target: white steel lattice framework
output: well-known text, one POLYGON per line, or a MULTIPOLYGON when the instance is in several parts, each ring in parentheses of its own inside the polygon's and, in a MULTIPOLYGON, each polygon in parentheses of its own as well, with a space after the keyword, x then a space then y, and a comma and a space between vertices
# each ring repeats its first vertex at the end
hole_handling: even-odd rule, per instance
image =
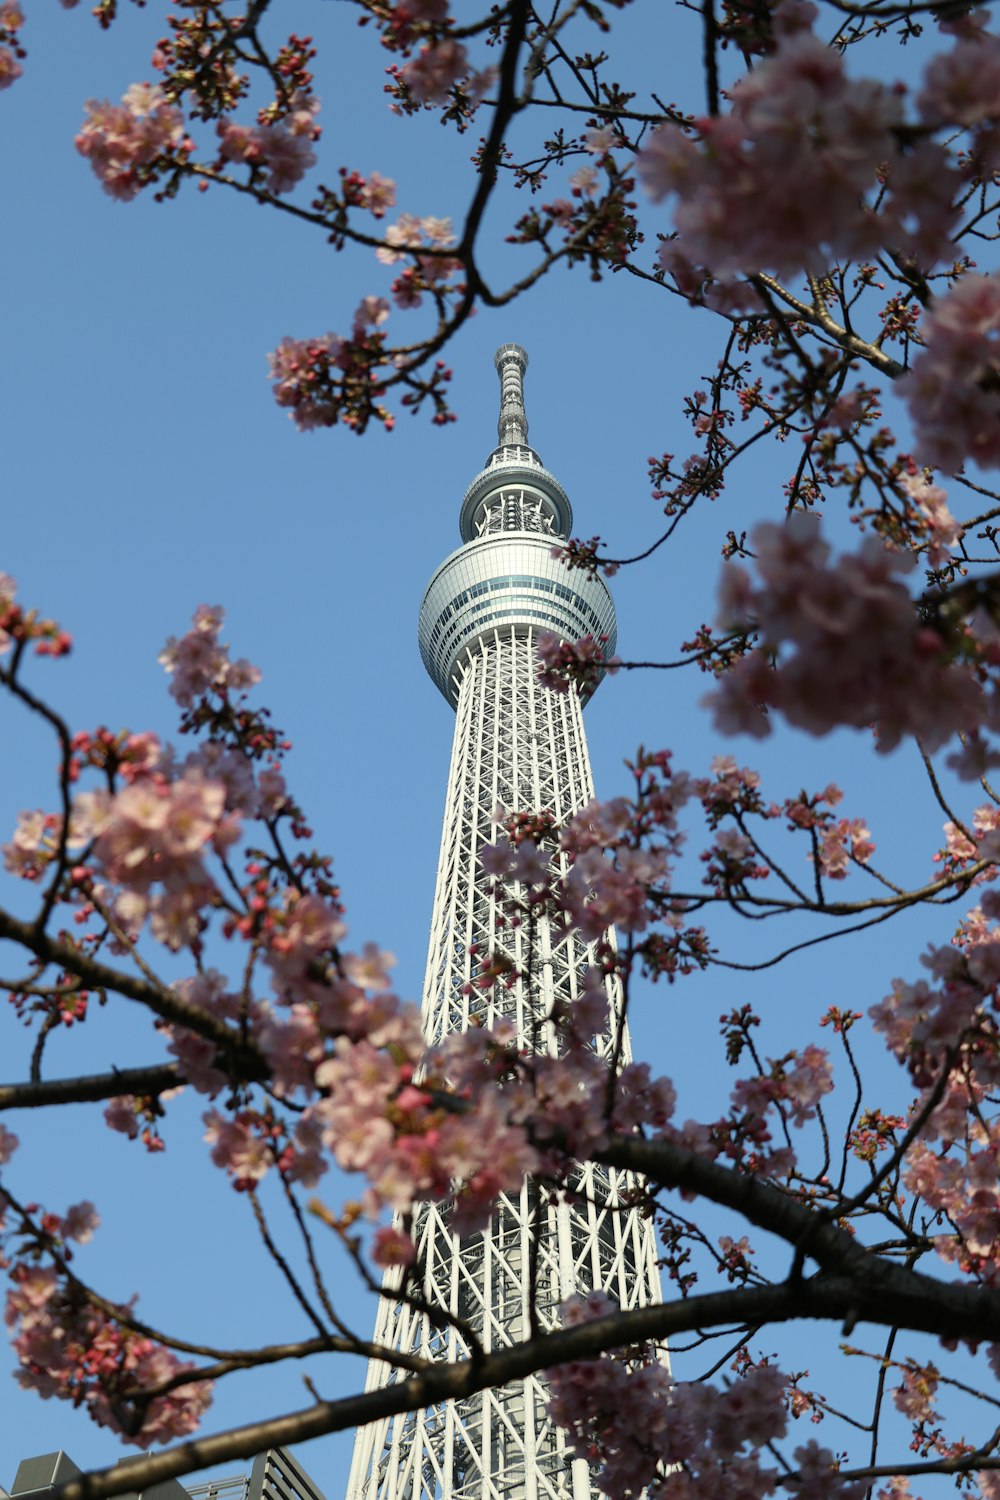
MULTIPOLYGON (((521 1045, 554 1046, 542 1020, 556 998, 576 999, 591 954, 585 944, 541 921, 536 932, 532 994, 519 980, 511 990, 468 991, 474 961, 469 951, 506 952, 520 970, 526 933, 497 922, 503 913, 479 862, 479 848, 495 839, 494 809, 552 811, 560 823, 590 800, 593 791, 579 695, 548 692, 536 680, 535 639, 542 629, 572 640, 589 633, 608 636, 607 654, 614 652, 615 610, 603 580, 571 574, 550 554, 554 538, 568 536, 573 516, 565 493, 528 444, 523 398, 524 349, 506 344, 495 355, 502 390, 498 445, 466 494, 460 521, 464 545, 441 566, 427 589, 418 625, 421 653, 430 674, 457 712, 423 1002, 425 1032, 430 1043, 476 1022, 513 1021, 521 1045)), ((529 1333, 529 1266, 536 1260, 534 1298, 542 1327, 552 1327, 559 1303, 576 1293, 602 1289, 625 1309, 661 1300, 652 1228, 636 1211, 622 1206, 629 1179, 594 1164, 583 1167, 574 1201, 542 1202, 530 1181, 517 1196, 503 1196, 487 1231, 458 1241, 437 1205, 422 1205, 414 1219, 423 1300, 446 1308, 472 1325, 486 1350, 519 1341, 529 1333)), ((587 1464, 567 1453, 564 1435, 547 1417, 545 1379, 536 1376, 495 1391, 373 1424, 358 1433, 347 1500, 590 1500, 596 1493, 587 1464)), ((377 1343, 426 1358, 461 1359, 468 1352, 456 1329, 406 1305, 391 1272, 384 1286, 375 1332, 377 1343)), ((371 1363, 368 1390, 400 1378, 387 1362, 371 1363)), ((605 1035, 596 1046, 610 1057, 613 1039, 605 1035)))

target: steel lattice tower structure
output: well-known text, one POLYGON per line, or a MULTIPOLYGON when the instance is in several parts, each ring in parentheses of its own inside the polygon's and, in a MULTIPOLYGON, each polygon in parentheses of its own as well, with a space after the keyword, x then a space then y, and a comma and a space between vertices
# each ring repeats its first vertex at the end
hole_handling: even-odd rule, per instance
MULTIPOLYGON (((479 849, 495 839, 494 810, 551 810, 560 824, 594 794, 578 693, 553 693, 538 684, 535 639, 544 630, 571 641, 587 634, 608 637, 607 654, 615 650, 615 610, 604 580, 569 571, 552 554, 553 543, 569 535, 573 515, 564 490, 529 445, 522 384, 528 355, 511 343, 495 354, 502 391, 497 445, 465 494, 460 521, 463 544, 434 573, 420 611, 419 640, 424 665, 457 714, 423 998, 424 1031, 430 1044, 473 1023, 515 1022, 523 1046, 557 999, 574 1000, 593 952, 575 936, 558 933, 543 918, 536 933, 533 994, 518 981, 512 989, 470 990, 475 949, 484 954, 503 950, 522 969, 524 931, 497 922, 503 910, 479 861, 479 849)), ((652 1227, 635 1211, 621 1206, 628 1179, 601 1166, 583 1167, 573 1200, 540 1204, 537 1189, 528 1181, 517 1196, 503 1196, 487 1231, 458 1241, 438 1205, 421 1205, 414 1218, 423 1296, 470 1321, 487 1351, 528 1336, 529 1261, 537 1255, 536 1302, 542 1327, 552 1327, 559 1303, 576 1293, 602 1289, 625 1309, 661 1300, 652 1227)), ((357 1435, 347 1500, 590 1500, 597 1495, 587 1464, 567 1453, 564 1435, 547 1417, 545 1379, 535 1377, 473 1398, 371 1424, 357 1435)), ((455 1329, 414 1310, 397 1297, 398 1273, 387 1275, 374 1333, 377 1343, 426 1358, 461 1359, 468 1352, 455 1329)), ((366 1388, 376 1389, 401 1377, 387 1363, 372 1362, 366 1388)), ((607 1034, 594 1042, 610 1058, 613 1039, 607 1034)), ((611 992, 612 1026, 617 1024, 617 996, 611 992)))

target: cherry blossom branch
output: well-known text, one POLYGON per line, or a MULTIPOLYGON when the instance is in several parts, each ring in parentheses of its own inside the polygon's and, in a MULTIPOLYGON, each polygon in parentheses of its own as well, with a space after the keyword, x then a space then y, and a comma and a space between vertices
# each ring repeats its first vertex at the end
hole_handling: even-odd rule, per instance
POLYGON ((328 1331, 324 1326, 322 1320, 310 1302, 287 1260, 278 1248, 268 1227, 255 1187, 251 1186, 247 1193, 262 1242, 308 1320, 315 1326, 320 1337, 328 1337, 328 1331))
POLYGON ((110 1071, 106 1073, 40 1082, 29 1082, 0 1085, 0 1110, 38 1108, 53 1105, 92 1102, 128 1095, 153 1097, 185 1084, 185 1074, 176 1062, 110 1071))
POLYGON ((449 1400, 463 1400, 488 1387, 501 1386, 544 1369, 595 1356, 607 1349, 739 1321, 779 1322, 802 1318, 853 1323, 861 1320, 889 1326, 900 1322, 929 1333, 949 1333, 972 1337, 1000 1337, 1000 1299, 974 1288, 959 1288, 923 1277, 928 1289, 902 1291, 882 1285, 863 1285, 853 1278, 832 1276, 791 1285, 724 1291, 607 1316, 486 1355, 481 1361, 463 1360, 429 1369, 385 1387, 335 1401, 318 1402, 302 1410, 183 1443, 169 1451, 80 1477, 53 1489, 51 1500, 103 1500, 272 1447, 289 1445, 449 1400))
MULTIPOLYGON (((869 911, 885 911, 889 914, 913 905, 944 900, 948 902, 965 893, 979 875, 994 867, 994 860, 982 859, 971 862, 960 870, 944 875, 917 888, 912 888, 892 897, 871 897, 854 901, 815 901, 805 897, 794 901, 748 893, 739 895, 740 906, 765 908, 765 915, 780 915, 792 912, 805 912, 845 918, 869 911)), ((663 901, 692 901, 712 903, 724 899, 728 905, 729 899, 701 893, 689 893, 674 890, 663 894, 663 901)), ((750 917, 751 913, 744 911, 742 915, 750 917)))
MULTIPOLYGON (((325 1334, 321 1337, 279 1345, 273 1345, 231 1354, 193 1370, 179 1373, 155 1385, 123 1392, 124 1399, 141 1399, 151 1401, 183 1387, 201 1382, 215 1382, 233 1373, 239 1373, 283 1362, 304 1360, 326 1353, 348 1354, 386 1362, 415 1374, 431 1367, 430 1361, 366 1340, 332 1334, 325 1334)), ((198 1352, 176 1341, 172 1347, 198 1352)))
POLYGON ((922 761, 936 801, 945 815, 966 838, 970 843, 975 842, 973 836, 966 824, 950 805, 944 796, 932 761, 918 738, 916 745, 922 761))
POLYGON ((867 1203, 881 1185, 897 1172, 913 1142, 918 1139, 945 1094, 958 1053, 950 1049, 945 1055, 938 1074, 920 1107, 914 1114, 905 1133, 895 1146, 880 1169, 872 1175, 872 1179, 850 1199, 820 1212, 828 1220, 844 1220, 867 1203))
POLYGON ((113 992, 138 1003, 163 1019, 183 1026, 216 1043, 225 1056, 231 1059, 243 1078, 255 1080, 267 1077, 269 1070, 263 1055, 251 1041, 238 1039, 229 1027, 199 1007, 184 1000, 175 990, 126 974, 91 957, 67 942, 36 931, 34 924, 22 921, 0 908, 0 939, 8 940, 75 975, 90 987, 113 992))
POLYGON ((93 882, 87 879, 82 888, 89 902, 102 919, 108 931, 132 960, 149 985, 161 991, 168 988, 148 962, 138 946, 115 918, 113 913, 95 892, 93 882))
POLYGON ((58 779, 60 800, 63 815, 53 871, 44 894, 41 907, 33 925, 39 933, 44 932, 58 895, 68 864, 68 842, 70 818, 70 782, 71 738, 68 726, 60 715, 16 678, 16 673, 25 642, 20 642, 9 669, 0 668, 0 683, 27 707, 51 726, 57 736, 62 754, 58 779))
POLYGON ((357 1342, 356 1338, 336 1312, 321 1272, 315 1251, 315 1246, 293 1188, 286 1175, 282 1172, 280 1179, 282 1190, 294 1218, 305 1248, 306 1255, 316 1294, 333 1327, 353 1342, 357 1342))
POLYGON ((858 356, 887 376, 896 379, 904 373, 905 367, 898 361, 887 355, 877 346, 848 331, 833 319, 822 304, 808 304, 797 298, 771 276, 760 272, 758 278, 770 293, 784 303, 794 312, 797 319, 817 328, 827 335, 831 340, 853 356, 858 356))
POLYGON ((1000 1469, 1000 1456, 996 1456, 995 1449, 1000 1437, 1000 1427, 982 1447, 957 1457, 929 1461, 925 1463, 907 1462, 865 1467, 856 1469, 845 1468, 838 1471, 838 1480, 845 1483, 855 1479, 863 1481, 896 1476, 917 1477, 937 1474, 946 1475, 957 1475, 968 1474, 974 1471, 1000 1469))
MULTIPOLYGON (((890 919, 904 908, 902 903, 867 920, 790 945, 767 959, 754 963, 748 963, 711 956, 707 961, 714 966, 744 972, 757 972, 774 967, 795 954, 823 944, 865 931, 890 919)), ((746 918, 751 914, 741 911, 735 899, 729 903, 733 909, 746 918)), ((957 890, 947 900, 958 900, 963 892, 957 890)), ((778 913, 763 913, 764 917, 778 913)))
POLYGON ((919 14, 936 13, 938 0, 907 0, 907 4, 897 5, 883 5, 876 3, 856 3, 856 0, 823 0, 830 8, 843 14, 865 20, 872 19, 893 20, 919 14))
MULTIPOLYGON (((519 55, 524 44, 530 8, 525 0, 511 0, 508 12, 508 30, 499 67, 499 86, 491 127, 479 158, 480 180, 467 213, 457 252, 466 262, 467 269, 486 207, 495 186, 497 169, 508 125, 521 107, 516 88, 516 74, 519 55)), ((465 298, 473 297, 481 284, 477 270, 465 298)))
POLYGON ((718 115, 720 102, 717 50, 718 40, 714 5, 714 0, 702 0, 702 21, 703 33, 702 56, 705 79, 707 106, 707 111, 710 116, 718 115))

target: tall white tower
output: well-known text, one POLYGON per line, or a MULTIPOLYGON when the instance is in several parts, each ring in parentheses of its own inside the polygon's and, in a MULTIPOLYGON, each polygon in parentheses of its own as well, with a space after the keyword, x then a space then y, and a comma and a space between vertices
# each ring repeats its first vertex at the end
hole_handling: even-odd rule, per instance
MULTIPOLYGON (((501 346, 494 358, 502 386, 497 446, 466 492, 460 518, 463 546, 441 565, 428 586, 420 613, 419 642, 424 665, 457 714, 423 998, 424 1027, 429 1043, 476 1023, 515 1022, 521 1046, 538 1045, 539 1023, 557 998, 575 1000, 591 955, 586 945, 541 919, 537 930, 531 994, 519 980, 512 989, 470 990, 476 951, 507 953, 519 970, 526 968, 525 932, 502 923, 502 909, 479 862, 479 848, 495 839, 494 810, 551 811, 560 824, 591 799, 593 790, 579 694, 551 692, 538 684, 534 642, 542 630, 571 641, 587 634, 608 637, 608 655, 615 649, 615 606, 602 579, 571 573, 551 555, 554 542, 569 535, 573 516, 567 495, 530 446, 523 397, 527 353, 514 344, 501 346)), ((622 1202, 629 1180, 592 1164, 579 1174, 572 1200, 544 1195, 529 1181, 516 1196, 503 1196, 487 1230, 462 1240, 454 1236, 440 1207, 424 1204, 415 1215, 421 1297, 465 1319, 488 1351, 528 1337, 531 1288, 541 1327, 552 1327, 559 1303, 576 1293, 602 1289, 625 1309, 661 1300, 652 1227, 622 1202)), ((535 1377, 455 1403, 375 1423, 358 1433, 347 1500, 590 1500, 596 1494, 586 1462, 570 1457, 562 1433, 547 1417, 545 1379, 535 1377)), ((426 1358, 458 1359, 469 1353, 454 1327, 415 1310, 394 1296, 399 1275, 386 1278, 374 1336, 379 1344, 426 1358)), ((387 1363, 371 1364, 368 1390, 398 1378, 387 1363)), ((610 1058, 613 1041, 606 1035, 595 1043, 610 1058)))

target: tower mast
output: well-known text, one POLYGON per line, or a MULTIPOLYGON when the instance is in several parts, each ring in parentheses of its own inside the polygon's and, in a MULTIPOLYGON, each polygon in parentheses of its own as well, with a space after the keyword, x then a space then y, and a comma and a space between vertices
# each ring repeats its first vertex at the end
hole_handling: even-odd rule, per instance
MULTIPOLYGON (((465 494, 460 517, 462 544, 433 574, 419 614, 421 658, 436 685, 457 712, 423 998, 424 1030, 429 1044, 474 1025, 514 1024, 520 1047, 546 1045, 538 1020, 578 996, 594 950, 541 917, 534 928, 533 983, 481 991, 473 984, 474 954, 506 951, 519 973, 528 971, 527 932, 504 925, 502 907, 479 860, 480 847, 495 840, 494 811, 552 811, 559 826, 591 800, 593 789, 579 693, 553 693, 537 683, 536 639, 545 630, 571 641, 589 633, 615 647, 614 605, 603 579, 570 573, 552 554, 553 544, 571 533, 572 513, 566 493, 529 445, 523 386, 528 354, 518 344, 505 344, 494 356, 501 386, 498 443, 465 494)), ((530 1181, 515 1195, 502 1195, 487 1230, 460 1240, 451 1233, 442 1207, 422 1204, 414 1216, 422 1298, 470 1324, 487 1352, 529 1337, 532 1287, 538 1327, 554 1327, 560 1303, 574 1294, 602 1290, 625 1309, 661 1300, 652 1228, 635 1210, 620 1207, 627 1177, 590 1163, 581 1169, 573 1200, 542 1202, 530 1181)), ((597 1500, 588 1465, 567 1452, 564 1434, 547 1417, 545 1378, 538 1375, 469 1399, 377 1422, 358 1432, 347 1500, 597 1500)), ((398 1299, 399 1272, 387 1275, 375 1330, 376 1343, 427 1359, 462 1359, 469 1353, 457 1330, 398 1299)), ((597 1049, 611 1059, 620 1000, 611 986, 611 1032, 596 1039, 597 1049)), ((387 1362, 369 1366, 367 1389, 379 1388, 398 1378, 387 1362)))

